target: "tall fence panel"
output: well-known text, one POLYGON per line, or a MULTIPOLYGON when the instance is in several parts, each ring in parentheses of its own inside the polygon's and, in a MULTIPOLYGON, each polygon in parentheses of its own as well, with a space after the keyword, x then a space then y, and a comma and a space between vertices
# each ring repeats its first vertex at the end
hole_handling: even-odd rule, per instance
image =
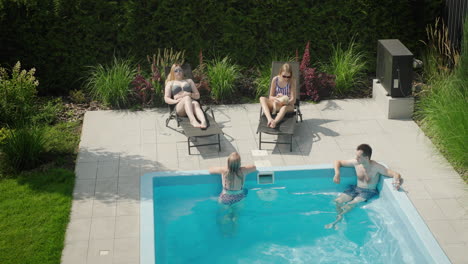
POLYGON ((463 29, 463 22, 468 12, 468 0, 446 0, 446 4, 444 12, 444 19, 448 29, 449 37, 451 41, 455 48, 459 49, 460 47, 463 29))

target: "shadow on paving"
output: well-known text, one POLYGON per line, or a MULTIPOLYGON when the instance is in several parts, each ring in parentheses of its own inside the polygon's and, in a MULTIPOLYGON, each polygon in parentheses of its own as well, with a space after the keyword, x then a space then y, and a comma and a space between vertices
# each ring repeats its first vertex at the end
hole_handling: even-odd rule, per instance
POLYGON ((129 154, 124 151, 118 152, 104 151, 100 148, 92 149, 81 148, 75 170, 77 180, 73 195, 75 200, 82 200, 93 199, 98 200, 103 203, 115 203, 116 199, 127 201, 140 201, 140 177, 145 174, 160 171, 174 171, 156 161, 148 159, 141 155, 135 155, 129 154))
MULTIPOLYGON (((271 154, 299 155, 308 156, 310 153, 315 142, 319 142, 322 138, 322 135, 328 137, 336 137, 340 135, 340 134, 328 128, 321 126, 324 124, 337 121, 338 120, 316 119, 304 119, 302 123, 300 122, 296 124, 296 129, 293 138, 293 148, 292 153, 289 148, 289 145, 285 145, 275 144, 271 154)), ((289 136, 285 135, 279 135, 277 140, 283 142, 289 140, 289 136)))

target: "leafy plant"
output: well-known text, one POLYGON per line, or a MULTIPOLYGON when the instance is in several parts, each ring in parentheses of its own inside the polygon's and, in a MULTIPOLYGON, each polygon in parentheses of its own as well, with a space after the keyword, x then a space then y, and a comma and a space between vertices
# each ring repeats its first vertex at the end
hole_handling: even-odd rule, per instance
MULTIPOLYGON (((153 59, 152 61, 148 56, 148 63, 150 63, 151 73, 151 75, 150 80, 154 88, 154 101, 156 105, 160 105, 164 104, 164 92, 163 79, 162 75, 164 71, 165 70, 158 67, 157 62, 153 59)), ((183 56, 183 52, 182 55, 180 56, 183 56)))
POLYGON ((44 131, 42 128, 36 127, 29 128, 23 127, 25 128, 12 129, 7 131, 7 135, 2 144, 1 147, 5 164, 14 170, 19 171, 34 168, 41 162, 41 158, 45 151, 45 142, 44 131))
POLYGON ((300 68, 302 75, 302 80, 301 95, 304 99, 308 99, 316 102, 320 100, 321 97, 326 97, 330 96, 331 92, 335 87, 335 81, 334 83, 335 76, 324 73, 318 72, 316 68, 309 68, 310 60, 310 55, 309 50, 310 42, 308 42, 305 49, 301 63, 300 68))
POLYGON ((211 90, 211 94, 215 100, 220 100, 227 99, 234 94, 235 90, 235 80, 239 77, 240 71, 239 66, 232 64, 228 56, 227 56, 221 60, 215 59, 207 64, 207 74, 209 79, 211 90))
POLYGON ((161 51, 159 47, 157 55, 153 54, 152 58, 149 56, 147 56, 147 59, 150 63, 150 61, 158 67, 161 75, 162 79, 166 79, 165 73, 165 69, 166 67, 170 67, 174 64, 180 64, 180 65, 184 64, 185 60, 185 50, 179 51, 173 50, 172 48, 168 49, 169 48, 165 48, 161 51))
POLYGON ((321 70, 336 76, 335 81, 336 85, 334 90, 337 94, 342 95, 348 93, 363 83, 363 79, 365 76, 366 62, 364 54, 359 48, 353 37, 346 50, 342 48, 341 43, 339 43, 333 47, 333 51, 329 63, 322 66, 321 70))
POLYGON ((119 108, 128 105, 130 91, 129 87, 131 82, 136 74, 136 70, 131 66, 131 62, 129 60, 119 59, 115 57, 111 66, 104 66, 100 64, 96 66, 91 66, 88 78, 85 85, 86 89, 89 91, 92 98, 108 105, 119 108))
POLYGON ((30 69, 29 71, 21 70, 21 63, 18 61, 12 69, 11 76, 5 68, 0 67, 0 124, 4 124, 16 126, 19 123, 27 123, 34 109, 34 102, 37 92, 36 88, 39 84, 38 80, 34 77, 35 72, 35 68, 30 69))
POLYGON ((423 41, 420 41, 426 45, 426 50, 423 54, 424 67, 423 68, 424 75, 426 79, 432 78, 439 74, 443 74, 450 73, 453 68, 458 64, 460 58, 460 54, 453 46, 448 35, 448 28, 440 18, 436 18, 434 26, 430 24, 426 27, 426 32, 427 42, 423 41))
POLYGON ((202 50, 200 50, 199 55, 199 65, 193 70, 193 74, 195 85, 196 83, 197 88, 202 94, 205 93, 209 93, 211 90, 209 84, 209 80, 207 74, 206 63, 204 63, 202 50))
POLYGON ((139 100, 142 106, 142 107, 149 106, 153 103, 154 98, 155 94, 155 90, 152 83, 151 79, 147 80, 142 74, 141 72, 140 65, 139 64, 137 73, 134 79, 131 83, 131 84, 133 88, 133 93, 135 97, 139 100))
POLYGON ((303 75, 305 87, 304 91, 304 95, 311 100, 317 102, 322 98, 330 96, 335 87, 335 77, 336 76, 321 72, 318 72, 316 68, 306 68, 303 75))
POLYGON ((76 147, 78 145, 80 138, 80 134, 76 132, 80 129, 80 122, 76 121, 74 122, 67 122, 59 123, 55 125, 44 128, 45 148, 46 146, 47 153, 51 158, 56 159, 64 155, 70 155, 75 154, 77 150, 76 147))
POLYGON ((47 100, 46 102, 41 104, 37 104, 35 107, 36 109, 35 113, 32 117, 32 123, 38 125, 49 125, 54 123, 57 121, 58 115, 63 109, 62 100, 61 98, 56 98, 51 100, 47 100))
POLYGON ((82 104, 87 102, 86 96, 82 90, 71 90, 69 94, 69 97, 72 102, 78 104, 82 104))
POLYGON ((255 86, 256 84, 255 98, 258 99, 262 96, 268 96, 270 88, 271 80, 271 66, 269 67, 263 67, 263 69, 259 70, 259 75, 254 81, 255 86))
MULTIPOLYGON (((466 153, 468 146, 468 107, 466 102, 468 101, 468 37, 468 17, 464 22, 462 46, 461 53, 458 61, 455 65, 453 71, 448 72, 444 69, 440 71, 440 65, 441 61, 429 61, 434 64, 425 66, 433 67, 437 64, 438 71, 428 78, 428 84, 421 94, 417 104, 416 118, 420 120, 425 133, 431 137, 435 143, 455 167, 459 169, 468 183, 468 159, 466 153)), ((449 68, 450 61, 446 60, 442 66, 449 68)), ((434 50, 434 47, 427 48, 434 50)))

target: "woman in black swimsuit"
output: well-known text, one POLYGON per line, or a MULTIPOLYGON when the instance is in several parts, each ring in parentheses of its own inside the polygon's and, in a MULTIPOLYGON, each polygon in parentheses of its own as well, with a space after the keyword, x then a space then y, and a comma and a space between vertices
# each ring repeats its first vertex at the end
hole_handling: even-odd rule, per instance
POLYGON ((207 123, 203 112, 199 104, 196 100, 200 99, 200 94, 195 85, 192 79, 184 79, 183 68, 178 64, 173 64, 168 77, 166 80, 165 94, 164 99, 167 104, 176 104, 176 113, 181 116, 187 116, 194 127, 203 128, 207 128, 207 123))

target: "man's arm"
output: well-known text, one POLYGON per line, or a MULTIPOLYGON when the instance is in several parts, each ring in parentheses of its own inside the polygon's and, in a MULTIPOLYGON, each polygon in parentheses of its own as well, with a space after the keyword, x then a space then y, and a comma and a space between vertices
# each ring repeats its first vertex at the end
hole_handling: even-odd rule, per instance
POLYGON ((400 174, 400 173, 397 172, 387 168, 384 166, 380 164, 378 164, 378 171, 380 174, 385 176, 394 178, 394 182, 395 188, 398 190, 400 187, 402 182, 402 178, 400 174))
POLYGON ((340 182, 340 167, 352 167, 358 162, 354 159, 350 160, 335 160, 334 163, 334 168, 335 174, 333 180, 335 183, 339 184, 340 182))

